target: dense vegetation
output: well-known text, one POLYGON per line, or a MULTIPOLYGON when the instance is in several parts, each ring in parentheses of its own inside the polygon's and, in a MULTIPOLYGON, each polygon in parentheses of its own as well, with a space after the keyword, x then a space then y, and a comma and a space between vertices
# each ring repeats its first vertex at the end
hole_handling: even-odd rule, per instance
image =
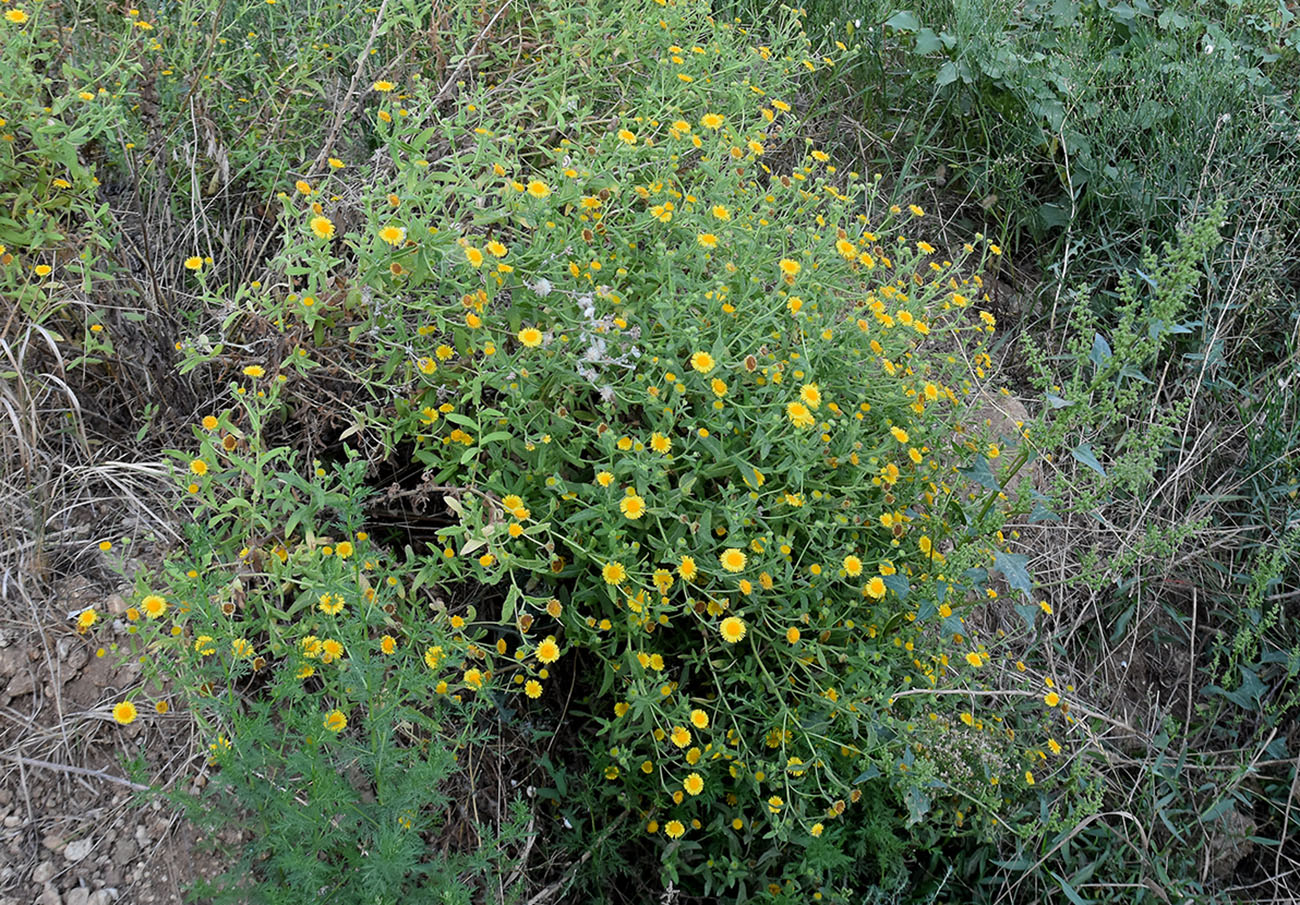
MULTIPOLYGON (((132 605, 119 622, 85 610, 72 627, 179 688, 217 778, 197 797, 173 796, 196 820, 253 830, 205 900, 262 902, 827 901, 1274 901, 1294 894, 1300 660, 1297 394, 1297 108, 1300 33, 1286 5, 1088 2, 774 6, 646 0, 520 4, 194 0, 152 8, 12 1, 3 12, 0 158, 4 499, 18 512, 7 547, 33 587, 153 533, 173 536, 164 562, 135 572, 132 605), (91 541, 54 530, 88 493, 116 502, 91 541)), ((109 703, 119 723, 150 718, 143 690, 109 703)))

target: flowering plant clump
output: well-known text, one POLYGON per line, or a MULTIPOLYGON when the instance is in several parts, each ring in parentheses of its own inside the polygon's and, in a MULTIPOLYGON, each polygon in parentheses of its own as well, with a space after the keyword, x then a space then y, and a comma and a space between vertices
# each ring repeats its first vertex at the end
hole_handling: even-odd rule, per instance
MULTIPOLYGON (((378 794, 367 813, 367 845, 409 846, 438 821, 418 790, 448 765, 432 754, 450 719, 468 739, 487 711, 578 719, 597 746, 569 769, 587 773, 583 813, 554 795, 554 813, 572 824, 629 809, 638 838, 655 837, 666 877, 709 891, 835 894, 847 876, 842 852, 877 851, 851 869, 871 882, 897 881, 905 846, 967 831, 998 832, 1006 811, 1053 785, 1036 752, 1011 741, 1020 724, 1037 732, 1045 707, 987 706, 976 692, 991 652, 975 641, 964 616, 990 595, 993 569, 1023 594, 1030 580, 1000 530, 1017 502, 1000 492, 1028 458, 1023 435, 983 436, 968 411, 993 378, 978 264, 999 249, 977 238, 950 259, 924 240, 925 211, 884 201, 879 180, 844 171, 800 135, 797 77, 836 64, 810 46, 794 10, 763 40, 691 0, 630 0, 600 12, 542 3, 532 13, 559 35, 581 29, 583 52, 536 61, 531 78, 469 81, 454 104, 417 72, 376 81, 367 106, 387 168, 345 194, 352 169, 334 166, 279 193, 287 237, 268 280, 222 288, 210 301, 246 313, 184 343, 184 369, 223 367, 229 391, 173 457, 197 522, 189 550, 140 593, 149 639, 181 659, 194 702, 213 715, 214 757, 254 786, 288 746, 305 752, 287 771, 359 757, 378 794), (447 506, 432 541, 371 525, 366 463, 415 476, 386 496, 447 506), (322 407, 340 421, 330 463, 304 470, 286 446, 272 444, 284 424, 322 407), (232 686, 259 689, 247 705, 228 698, 232 686)), ((299 878, 297 859, 277 864, 281 877, 299 878)))

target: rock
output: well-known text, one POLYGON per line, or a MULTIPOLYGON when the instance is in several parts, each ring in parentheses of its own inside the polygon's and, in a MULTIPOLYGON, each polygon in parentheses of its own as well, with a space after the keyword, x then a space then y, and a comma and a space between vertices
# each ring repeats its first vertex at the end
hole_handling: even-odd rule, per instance
POLYGON ((112 849, 112 862, 119 864, 124 864, 129 863, 135 858, 138 851, 138 847, 132 839, 123 837, 119 839, 112 849))
POLYGON ((5 828, 14 828, 19 826, 22 821, 18 815, 14 814, 15 815, 10 815, 4 818, 3 824, 5 828))
POLYGON ((61 850, 65 844, 61 837, 51 834, 44 837, 42 841, 43 847, 49 851, 56 852, 61 850))
POLYGON ((70 842, 64 851, 64 857, 71 862, 79 862, 83 860, 93 851, 94 846, 94 842, 91 838, 87 837, 70 842))
POLYGON ((17 672, 10 681, 5 690, 5 695, 12 698, 31 693, 35 688, 35 676, 32 670, 28 669, 17 672))
POLYGON ((46 860, 37 865, 32 874, 31 879, 33 883, 43 885, 53 878, 55 871, 54 863, 50 860, 46 860))
POLYGON ((90 897, 90 891, 87 887, 79 886, 68 891, 64 896, 63 905, 87 905, 90 897))
POLYGON ((61 905, 61 900, 58 892, 52 884, 46 883, 41 893, 34 901, 34 905, 61 905))
POLYGON ((134 833, 134 837, 137 844, 142 848, 147 847, 151 841, 148 835, 144 824, 141 823, 136 826, 134 833))
POLYGON ((92 893, 86 905, 109 905, 116 897, 116 889, 101 889, 92 893))
POLYGON ((111 614, 120 616, 125 613, 128 608, 125 599, 119 594, 116 593, 109 596, 105 603, 105 607, 111 614))

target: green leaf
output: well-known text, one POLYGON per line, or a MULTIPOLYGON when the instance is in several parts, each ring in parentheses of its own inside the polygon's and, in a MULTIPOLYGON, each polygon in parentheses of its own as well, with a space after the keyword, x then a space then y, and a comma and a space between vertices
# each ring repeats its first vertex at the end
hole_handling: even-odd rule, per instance
POLYGON ((972 480, 991 490, 1001 490, 1001 485, 990 468, 986 457, 980 454, 970 466, 958 467, 958 471, 972 480))
POLYGON ((932 53, 941 49, 943 45, 938 35, 931 29, 927 27, 922 27, 917 33, 915 52, 922 55, 932 53))
POLYGON ((936 76, 936 87, 941 88, 955 81, 958 77, 958 71, 955 63, 949 60, 940 68, 936 76))
POLYGON ((1091 444, 1084 443, 1071 450, 1071 454, 1076 460, 1090 468, 1104 478, 1106 473, 1093 451, 1091 444))
POLYGON ((910 11, 902 10, 896 12, 888 19, 883 24, 888 27, 901 31, 915 32, 920 28, 918 18, 910 11))
POLYGON ((999 551, 994 554, 994 567, 1003 574, 1011 588, 1022 592, 1028 596, 1032 591, 1032 579, 1028 570, 1028 556, 1024 554, 1012 554, 999 551))

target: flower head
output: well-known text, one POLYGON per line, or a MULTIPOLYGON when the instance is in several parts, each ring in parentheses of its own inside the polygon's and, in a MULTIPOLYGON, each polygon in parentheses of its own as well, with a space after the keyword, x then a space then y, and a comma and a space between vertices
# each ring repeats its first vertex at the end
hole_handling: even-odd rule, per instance
POLYGON ((602 577, 607 584, 613 585, 617 585, 626 580, 627 575, 625 567, 620 563, 616 561, 612 561, 605 564, 602 568, 602 577))
POLYGON ((346 715, 340 710, 336 709, 329 712, 325 717, 323 723, 324 728, 332 732, 337 733, 341 732, 347 725, 347 720, 346 715))
POLYGON ((717 363, 711 354, 703 351, 697 351, 691 357, 690 362, 693 369, 702 374, 706 374, 713 370, 717 363))
POLYGON ((12 9, 5 12, 5 19, 10 22, 16 24, 23 24, 27 22, 29 17, 25 11, 17 9, 12 9))
POLYGON ((388 244, 394 247, 399 247, 406 241, 406 230, 402 227, 391 224, 382 228, 379 232, 379 237, 388 244))
POLYGON ((746 625, 739 617, 731 616, 722 621, 719 628, 723 640, 728 643, 734 644, 742 640, 746 633, 747 629, 746 625))
POLYGON ((201 269, 203 262, 202 258, 197 256, 191 256, 184 261, 184 267, 189 270, 196 272, 201 269))
POLYGON ((517 337, 520 343, 526 347, 533 348, 540 346, 543 340, 543 336, 542 331, 535 327, 525 327, 518 332, 517 337))
POLYGON ((113 718, 120 724, 125 725, 129 724, 135 720, 138 714, 136 706, 131 701, 121 701, 114 706, 112 710, 113 718))
POLYGON ((548 636, 539 644, 536 655, 538 660, 545 664, 550 664, 559 659, 561 652, 558 644, 554 636, 548 636))
POLYGON ((745 567, 747 556, 743 551, 737 548, 727 548, 719 557, 719 561, 722 568, 729 572, 741 572, 745 567))
POLYGON ((309 224, 312 231, 318 238, 325 239, 329 239, 334 235, 335 227, 333 223, 326 216, 316 216, 311 219, 309 224))

